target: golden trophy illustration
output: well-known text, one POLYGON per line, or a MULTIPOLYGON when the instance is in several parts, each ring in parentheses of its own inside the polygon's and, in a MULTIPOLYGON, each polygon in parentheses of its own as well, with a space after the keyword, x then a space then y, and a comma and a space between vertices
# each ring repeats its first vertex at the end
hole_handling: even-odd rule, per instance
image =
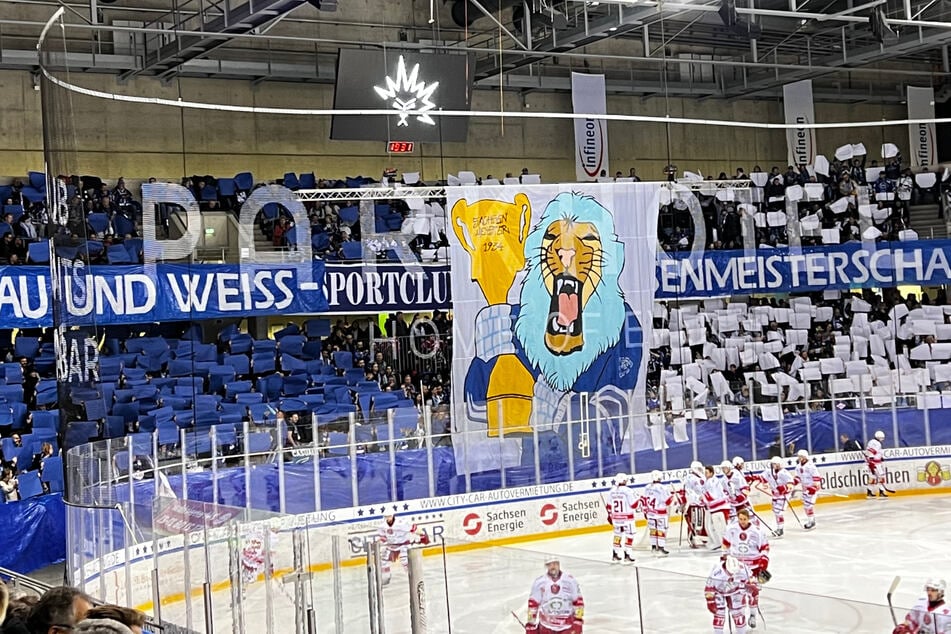
POLYGON ((514 203, 492 200, 480 200, 471 205, 464 199, 454 203, 450 214, 453 231, 471 258, 471 279, 478 284, 487 303, 475 318, 476 355, 484 361, 497 359, 489 375, 486 396, 488 433, 490 437, 531 432, 530 420, 534 378, 515 353, 513 340, 511 308, 508 296, 517 274, 525 265, 524 243, 530 229, 531 207, 527 196, 521 192, 515 196, 514 203))

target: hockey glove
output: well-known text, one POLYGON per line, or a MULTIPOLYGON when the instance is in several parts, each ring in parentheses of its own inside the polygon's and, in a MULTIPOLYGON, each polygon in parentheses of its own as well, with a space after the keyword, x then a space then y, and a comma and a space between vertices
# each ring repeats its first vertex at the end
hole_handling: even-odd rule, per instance
POLYGON ((427 545, 431 542, 429 535, 426 533, 422 533, 419 537, 419 543, 422 545, 427 545))
POLYGON ((569 631, 570 634, 583 634, 583 621, 576 618, 573 622, 571 627, 569 631))
POLYGON ((760 584, 764 584, 768 582, 772 578, 772 574, 766 569, 761 569, 757 574, 757 578, 760 584))
POLYGON ((537 634, 539 627, 537 623, 525 623, 525 630, 526 634, 537 634))
POLYGON ((716 615, 718 610, 717 609, 717 605, 714 594, 706 594, 706 600, 707 608, 710 613, 716 615))

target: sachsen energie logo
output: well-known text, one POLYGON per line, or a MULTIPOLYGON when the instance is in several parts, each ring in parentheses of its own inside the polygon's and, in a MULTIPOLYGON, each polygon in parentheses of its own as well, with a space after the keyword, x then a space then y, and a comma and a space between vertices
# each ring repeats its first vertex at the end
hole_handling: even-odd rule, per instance
POLYGON ((463 531, 470 536, 475 536, 482 530, 483 524, 479 515, 475 513, 468 513, 463 520, 462 525, 463 531))
POLYGON ((543 525, 550 526, 556 523, 558 519, 558 513, 557 508, 554 504, 548 503, 543 505, 540 511, 540 519, 543 525))

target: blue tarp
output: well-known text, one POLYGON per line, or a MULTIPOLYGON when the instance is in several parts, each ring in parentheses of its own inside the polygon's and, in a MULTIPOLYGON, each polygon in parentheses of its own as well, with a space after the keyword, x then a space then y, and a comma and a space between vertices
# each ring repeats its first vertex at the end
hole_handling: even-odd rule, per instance
MULTIPOLYGON (((374 453, 356 457, 357 500, 353 500, 350 457, 321 458, 320 463, 321 509, 382 504, 393 500, 389 453, 374 453)), ((756 459, 767 459, 769 448, 779 434, 779 423, 741 419, 741 423, 724 425, 717 421, 697 422, 696 443, 700 461, 713 464, 735 456, 754 459, 751 429, 755 430, 756 459), (726 456, 723 451, 725 429, 726 456)), ((836 434, 846 433, 861 442, 879 428, 892 437, 893 413, 890 409, 864 412, 857 410, 811 412, 808 419, 813 453, 835 452, 836 434)), ((209 471, 188 474, 188 499, 241 507, 247 504, 244 467, 221 468, 217 471, 217 500, 213 494, 213 477, 209 471)), ((418 499, 429 496, 428 456, 425 449, 403 450, 396 453, 396 500, 418 499)), ((285 509, 289 514, 315 511, 313 461, 284 464, 285 509)), ((542 484, 569 480, 567 446, 577 447, 576 439, 567 440, 564 431, 539 435, 540 476, 542 484)), ((583 458, 576 449, 573 457, 574 479, 596 478, 630 470, 630 454, 615 454, 605 433, 599 463, 596 446, 590 458, 583 458)), ((634 454, 635 471, 686 468, 693 459, 693 441, 675 443, 668 428, 667 451, 641 450, 634 454)), ((252 466, 250 492, 252 508, 276 512, 280 510, 280 471, 277 463, 252 466)), ((466 491, 465 476, 457 473, 451 447, 437 447, 432 450, 436 497, 466 491)), ((924 410, 903 408, 895 410, 901 447, 926 445, 924 410)), ((505 469, 506 487, 535 485, 536 479, 532 437, 524 438, 521 465, 505 469)), ((787 415, 783 423, 783 444, 794 442, 796 449, 809 448, 805 414, 787 415)), ((951 410, 929 410, 930 444, 951 444, 951 410)), ((136 517, 141 523, 149 516, 153 482, 147 480, 135 483, 136 517)), ((502 477, 499 470, 470 474, 471 490, 480 491, 501 488, 502 477)), ((171 488, 181 495, 181 474, 169 474, 171 488)), ((121 487, 112 493, 120 500, 128 500, 128 489, 121 487)))
POLYGON ((66 532, 65 505, 60 494, 50 494, 16 502, 0 504, 0 524, 3 528, 0 532, 0 566, 23 574, 63 561, 66 554, 66 532))

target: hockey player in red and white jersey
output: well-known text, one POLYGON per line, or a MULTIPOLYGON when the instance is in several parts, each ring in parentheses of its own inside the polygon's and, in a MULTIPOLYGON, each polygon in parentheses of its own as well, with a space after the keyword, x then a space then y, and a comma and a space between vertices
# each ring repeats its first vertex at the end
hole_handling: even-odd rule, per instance
POLYGON ((905 618, 904 622, 894 627, 893 634, 951 634, 951 607, 945 604, 944 597, 946 586, 945 580, 933 578, 927 581, 925 585, 926 596, 919 599, 905 618))
MULTIPOLYGON (((722 541, 723 548, 725 553, 735 557, 749 568, 753 583, 764 583, 772 577, 767 570, 769 562, 769 544, 766 532, 759 524, 751 522, 751 513, 749 508, 742 508, 737 513, 737 518, 728 525, 722 541)), ((749 597, 750 614, 749 619, 749 625, 752 630, 756 627, 756 611, 758 604, 758 592, 749 597)))
POLYGON ((750 483, 746 475, 742 469, 744 462, 742 458, 736 456, 731 463, 723 462, 724 465, 730 464, 730 470, 726 472, 729 481, 731 510, 730 517, 734 519, 738 510, 749 506, 750 483))
POLYGON ((573 576, 561 570, 559 560, 555 555, 545 559, 546 573, 538 577, 533 583, 528 602, 528 617, 525 627, 526 634, 583 634, 584 602, 579 584, 573 576))
POLYGON ((772 510, 776 524, 773 536, 782 537, 784 532, 784 510, 793 485, 793 477, 783 467, 783 462, 780 457, 776 456, 770 459, 770 466, 757 477, 768 486, 772 501, 772 510))
POLYGON ((806 450, 798 450, 796 462, 794 484, 801 486, 801 493, 806 520, 802 528, 809 530, 815 527, 814 507, 818 492, 821 487, 821 477, 817 468, 806 450))
POLYGON ((872 488, 877 484, 879 489, 878 494, 880 498, 888 498, 886 491, 893 492, 888 490, 886 486, 884 463, 884 449, 882 443, 885 439, 885 433, 879 430, 874 433, 874 437, 868 441, 864 454, 866 462, 870 475, 869 484, 871 485, 867 489, 867 498, 874 498, 875 495, 872 488))
POLYGON ((701 462, 695 461, 690 464, 690 470, 685 479, 680 502, 683 507, 682 520, 686 522, 689 542, 691 548, 700 548, 700 540, 706 536, 705 521, 704 486, 704 468, 701 462))
POLYGON ((716 473, 715 468, 709 465, 705 467, 704 500, 707 512, 707 520, 708 548, 715 550, 719 549, 726 526, 729 513, 731 509, 727 476, 722 472, 716 473))
POLYGON ((663 476, 662 471, 654 470, 651 474, 651 483, 645 487, 640 500, 641 506, 646 514, 651 550, 663 556, 670 555, 666 548, 666 539, 669 523, 669 507, 673 500, 673 495, 669 487, 662 482, 663 476))
POLYGON ((615 477, 615 484, 608 494, 607 504, 608 520, 613 526, 613 545, 612 560, 616 562, 624 561, 629 562, 634 562, 635 513, 640 505, 640 500, 632 489, 627 486, 629 476, 624 473, 618 473, 615 477))
POLYGON ((713 614, 713 634, 723 634, 728 611, 735 627, 732 631, 736 634, 747 634, 746 607, 752 595, 758 593, 758 589, 752 581, 749 568, 734 557, 724 554, 707 578, 704 594, 708 610, 713 614))
POLYGON ((389 514, 384 516, 385 525, 377 529, 377 538, 383 545, 385 549, 382 565, 382 573, 383 583, 387 584, 391 578, 391 563, 399 560, 405 571, 408 565, 408 548, 414 544, 429 544, 428 535, 414 524, 403 518, 397 518, 395 514, 389 514))

